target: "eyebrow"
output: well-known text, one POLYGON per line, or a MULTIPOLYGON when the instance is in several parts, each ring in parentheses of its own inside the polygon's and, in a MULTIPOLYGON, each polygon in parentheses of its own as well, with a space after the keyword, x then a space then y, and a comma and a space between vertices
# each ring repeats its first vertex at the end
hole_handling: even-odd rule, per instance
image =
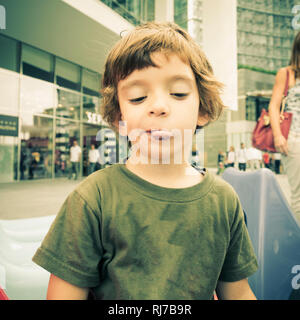
MULTIPOLYGON (((129 81, 121 86, 120 89, 121 90, 125 90, 135 86, 140 86, 147 85, 147 81, 145 81, 141 79, 135 79, 137 80, 133 80, 129 81)), ((169 82, 184 81, 192 84, 193 80, 192 78, 185 75, 173 75, 166 80, 169 82)))
POLYGON ((120 90, 125 90, 132 87, 136 86, 140 86, 148 84, 147 83, 147 82, 143 80, 131 80, 126 83, 122 85, 121 84, 120 90))

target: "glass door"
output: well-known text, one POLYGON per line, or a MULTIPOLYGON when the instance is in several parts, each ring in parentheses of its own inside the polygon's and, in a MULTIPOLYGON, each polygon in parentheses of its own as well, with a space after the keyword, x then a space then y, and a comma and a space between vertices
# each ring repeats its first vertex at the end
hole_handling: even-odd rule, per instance
POLYGON ((54 170, 55 172, 55 177, 68 177, 71 169, 70 155, 70 151, 75 139, 77 142, 80 146, 80 131, 79 122, 70 121, 66 119, 56 119, 55 150, 55 166, 54 170))

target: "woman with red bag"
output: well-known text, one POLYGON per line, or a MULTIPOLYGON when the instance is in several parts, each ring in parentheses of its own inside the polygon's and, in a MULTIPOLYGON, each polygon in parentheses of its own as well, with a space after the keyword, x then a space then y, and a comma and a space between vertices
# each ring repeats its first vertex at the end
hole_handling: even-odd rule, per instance
POLYGON ((274 139, 274 143, 276 150, 282 154, 282 163, 288 179, 291 191, 291 206, 300 226, 300 31, 296 36, 293 45, 290 63, 290 65, 280 69, 277 73, 269 108, 270 121, 274 139), (288 137, 288 139, 285 139, 280 128, 280 113, 282 98, 284 92, 287 75, 288 73, 288 85, 289 89, 287 95, 285 105, 285 111, 292 113, 292 121, 288 137))

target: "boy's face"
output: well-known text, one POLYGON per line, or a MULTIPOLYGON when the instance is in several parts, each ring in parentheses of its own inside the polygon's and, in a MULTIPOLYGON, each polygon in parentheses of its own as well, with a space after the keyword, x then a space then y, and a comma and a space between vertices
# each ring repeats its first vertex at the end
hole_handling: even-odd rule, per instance
POLYGON ((170 150, 170 156, 175 153, 182 150, 183 146, 191 144, 184 139, 185 130, 195 133, 196 125, 203 125, 208 121, 198 116, 199 104, 199 96, 194 74, 190 66, 186 64, 175 54, 169 55, 168 58, 162 53, 157 52, 151 56, 152 60, 159 67, 150 67, 134 71, 126 78, 118 82, 118 97, 122 120, 125 123, 127 131, 125 132, 119 127, 121 134, 127 134, 133 145, 139 143, 140 152, 149 156, 156 151, 150 151, 150 145, 154 144, 160 148, 155 150, 160 154, 165 141, 169 140, 170 150), (175 139, 183 143, 174 143, 175 139), (178 140, 178 134, 183 138, 178 140))

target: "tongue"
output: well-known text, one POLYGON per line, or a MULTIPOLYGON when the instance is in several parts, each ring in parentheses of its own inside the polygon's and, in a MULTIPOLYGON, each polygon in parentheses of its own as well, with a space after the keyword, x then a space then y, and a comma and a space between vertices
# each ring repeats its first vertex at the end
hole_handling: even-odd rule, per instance
POLYGON ((160 130, 158 131, 153 131, 151 132, 151 136, 155 138, 171 138, 169 137, 173 136, 171 132, 167 131, 160 130))

